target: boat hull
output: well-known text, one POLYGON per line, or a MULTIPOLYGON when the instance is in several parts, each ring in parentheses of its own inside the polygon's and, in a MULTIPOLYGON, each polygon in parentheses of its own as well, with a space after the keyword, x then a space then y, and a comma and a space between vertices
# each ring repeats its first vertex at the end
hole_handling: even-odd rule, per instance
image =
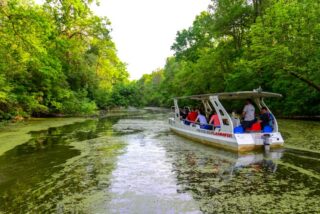
MULTIPOLYGON (((170 129, 177 134, 181 136, 192 140, 204 144, 232 151, 239 152, 246 152, 256 150, 262 150, 264 147, 264 142, 262 137, 265 133, 254 133, 232 134, 227 134, 219 132, 209 131, 198 128, 190 128, 189 126, 181 124, 175 125, 170 124, 170 129)), ((270 148, 278 148, 283 146, 283 140, 280 133, 270 133, 270 148)))

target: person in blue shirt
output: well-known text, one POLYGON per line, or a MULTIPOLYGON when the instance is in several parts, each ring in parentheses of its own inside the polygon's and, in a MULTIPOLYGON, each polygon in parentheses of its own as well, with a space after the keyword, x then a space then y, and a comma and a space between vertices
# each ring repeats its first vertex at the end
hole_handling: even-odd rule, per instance
POLYGON ((270 113, 269 113, 267 108, 266 107, 262 107, 261 110, 259 117, 259 121, 262 129, 266 126, 268 126, 270 122, 270 113))

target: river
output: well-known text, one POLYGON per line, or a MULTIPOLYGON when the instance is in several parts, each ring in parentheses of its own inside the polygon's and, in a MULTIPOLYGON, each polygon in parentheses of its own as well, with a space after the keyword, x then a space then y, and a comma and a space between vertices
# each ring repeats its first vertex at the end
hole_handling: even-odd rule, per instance
POLYGON ((167 124, 168 113, 160 110, 144 110, 112 115, 99 119, 90 119, 44 130, 31 132, 31 138, 0 155, 0 213, 320 213, 320 122, 279 120, 280 128, 284 135, 286 146, 269 154, 255 153, 240 155, 202 145, 180 137, 169 131, 167 124))

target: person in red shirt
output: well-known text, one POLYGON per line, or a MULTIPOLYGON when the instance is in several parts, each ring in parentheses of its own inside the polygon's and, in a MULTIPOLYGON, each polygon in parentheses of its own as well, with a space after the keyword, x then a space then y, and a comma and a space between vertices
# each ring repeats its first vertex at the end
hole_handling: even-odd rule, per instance
POLYGON ((188 113, 187 118, 187 120, 191 122, 195 122, 196 118, 197 118, 198 114, 194 108, 192 108, 192 110, 188 113))
POLYGON ((220 128, 220 123, 219 118, 216 112, 214 112, 214 113, 211 117, 209 123, 209 124, 213 124, 214 128, 220 128))

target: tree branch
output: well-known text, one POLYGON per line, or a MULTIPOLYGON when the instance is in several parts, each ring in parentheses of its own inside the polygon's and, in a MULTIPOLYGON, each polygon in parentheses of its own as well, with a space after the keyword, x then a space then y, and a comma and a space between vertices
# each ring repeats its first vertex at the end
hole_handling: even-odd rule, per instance
POLYGON ((318 85, 310 80, 306 78, 300 74, 293 71, 288 71, 289 74, 308 84, 311 87, 315 89, 319 92, 320 92, 320 85, 318 85))

